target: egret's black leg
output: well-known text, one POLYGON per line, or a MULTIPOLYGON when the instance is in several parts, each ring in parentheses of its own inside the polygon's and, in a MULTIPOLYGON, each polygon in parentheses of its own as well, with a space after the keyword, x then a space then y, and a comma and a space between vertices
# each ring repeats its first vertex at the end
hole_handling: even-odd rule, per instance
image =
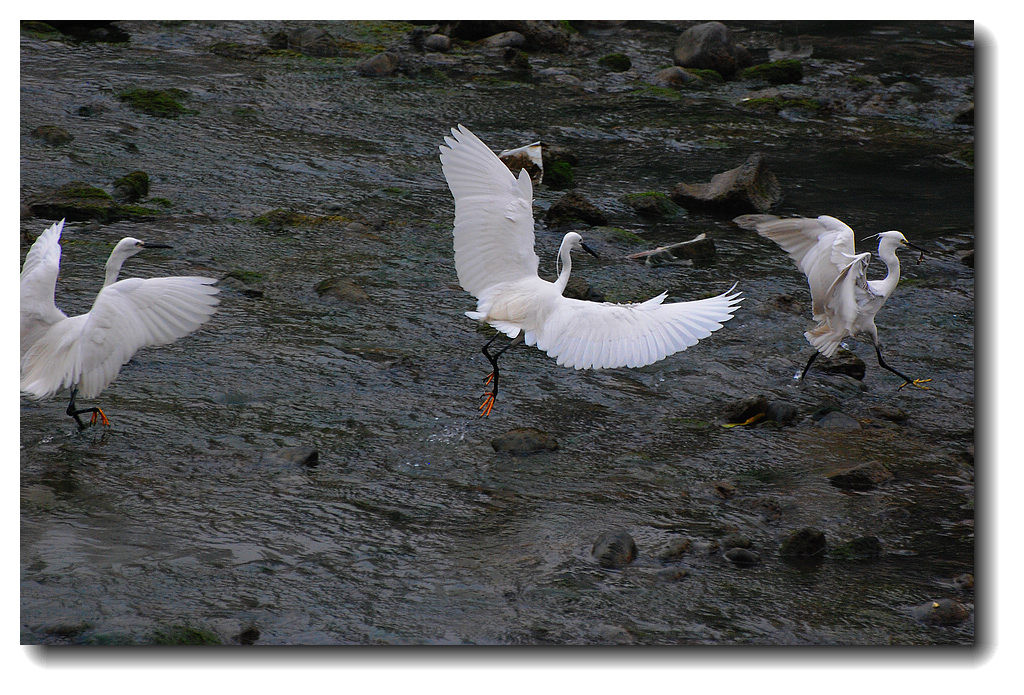
POLYGON ((98 415, 102 425, 109 426, 109 421, 101 409, 97 407, 78 409, 75 408, 75 399, 78 391, 77 387, 72 387, 70 399, 66 414, 74 418, 80 430, 85 430, 86 424, 80 419, 79 415, 85 413, 92 413, 90 424, 95 424, 98 415))
POLYGON ((485 383, 490 383, 492 386, 492 390, 484 394, 485 399, 479 408, 482 417, 489 416, 494 404, 497 395, 499 375, 498 358, 506 351, 510 348, 523 342, 525 337, 521 331, 510 343, 492 355, 488 350, 490 346, 501 333, 498 333, 483 346, 482 351, 484 355, 492 365, 492 372, 487 378, 485 383))
POLYGON ((797 376, 798 381, 802 381, 812 364, 817 358, 820 353, 816 350, 815 350, 805 365, 798 378, 797 376))
POLYGON ((899 390, 908 385, 912 385, 919 388, 928 389, 929 387, 920 385, 932 379, 913 379, 901 373, 886 363, 883 359, 879 344, 875 343, 876 354, 879 366, 895 374, 903 379, 905 382, 898 387, 899 390))

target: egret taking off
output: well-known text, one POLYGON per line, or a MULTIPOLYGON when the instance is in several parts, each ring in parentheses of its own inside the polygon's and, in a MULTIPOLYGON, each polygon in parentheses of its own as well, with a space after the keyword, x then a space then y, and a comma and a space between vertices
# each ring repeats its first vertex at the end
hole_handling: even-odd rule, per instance
POLYGON ((80 429, 86 427, 79 415, 91 412, 91 425, 99 418, 104 427, 110 423, 99 407, 76 409, 75 400, 79 392, 86 398, 95 398, 116 377, 121 367, 142 347, 167 344, 193 332, 214 313, 218 289, 210 286, 217 280, 203 277, 132 278, 116 281, 124 260, 147 248, 169 247, 164 244, 147 244, 130 236, 119 241, 107 261, 104 284, 88 313, 69 317, 56 307, 54 297, 61 253, 60 238, 64 223, 63 219, 51 226, 39 236, 26 255, 20 280, 21 359, 20 386, 21 392, 35 399, 47 398, 67 386, 71 389, 67 414, 75 419, 80 429))
POLYGON ((482 348, 493 369, 487 380, 492 386, 480 408, 482 417, 490 414, 498 391, 498 358, 510 347, 523 342, 534 345, 556 359, 558 364, 578 369, 589 368, 638 367, 650 364, 693 345, 721 327, 735 312, 739 293, 728 292, 702 300, 664 304, 666 293, 637 304, 598 303, 563 297, 571 270, 571 250, 578 249, 589 251, 576 231, 565 234, 556 258, 557 279, 552 283, 538 277, 539 260, 534 250, 534 225, 532 213, 532 183, 525 169, 516 178, 491 150, 469 130, 459 125, 440 147, 441 166, 455 200, 454 247, 456 268, 461 286, 478 299, 476 311, 465 312, 468 317, 487 323, 514 340, 493 355, 488 350, 497 335, 482 348))
POLYGON ((802 380, 819 353, 830 358, 845 338, 866 336, 875 348, 879 366, 901 377, 904 381, 900 389, 909 384, 927 390, 922 384, 932 379, 912 379, 888 365, 883 359, 874 317, 894 291, 900 279, 900 263, 895 250, 905 246, 924 252, 912 244, 898 231, 888 231, 873 235, 879 237, 878 254, 887 267, 887 276, 881 280, 866 280, 866 269, 871 257, 869 252, 856 255, 853 230, 835 217, 823 216, 816 218, 780 218, 770 215, 741 215, 733 221, 742 228, 755 230, 761 235, 773 241, 786 251, 807 277, 811 293, 813 318, 819 325, 804 334, 809 343, 816 348, 797 379, 802 380))

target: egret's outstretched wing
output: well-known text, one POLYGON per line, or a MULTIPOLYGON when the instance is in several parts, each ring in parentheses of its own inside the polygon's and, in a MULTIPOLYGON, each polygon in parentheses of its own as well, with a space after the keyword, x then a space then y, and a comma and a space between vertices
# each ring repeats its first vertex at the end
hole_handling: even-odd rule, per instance
POLYGON ((81 395, 86 398, 94 398, 116 377, 120 368, 142 347, 167 344, 194 331, 212 315, 219 300, 212 296, 220 291, 211 285, 217 281, 211 278, 187 277, 131 278, 108 285, 99 292, 90 312, 55 323, 23 356, 21 366, 21 391, 36 398, 44 398, 63 388, 77 384, 81 395))
POLYGON ((742 215, 733 221, 743 228, 754 229, 763 236, 772 240, 785 250, 807 277, 813 301, 812 309, 815 320, 823 320, 825 312, 825 297, 836 276, 850 261, 849 257, 855 255, 854 231, 842 221, 830 216, 821 216, 817 218, 780 218, 770 215, 742 215))
POLYGON ((488 147, 468 129, 459 125, 439 148, 443 172, 455 200, 454 248, 456 268, 461 286, 476 297, 489 286, 537 274, 538 258, 534 251, 534 235, 532 209, 532 184, 525 170, 516 178, 488 147))
POLYGON ((741 299, 731 290, 720 295, 700 300, 664 304, 665 293, 642 303, 632 304, 598 303, 563 297, 537 332, 526 331, 525 340, 556 358, 558 364, 580 369, 587 368, 640 367, 657 361, 693 345, 722 327, 722 323, 730 319, 741 299))
POLYGON ((65 314, 56 307, 54 301, 56 280, 58 276, 61 253, 60 238, 64 223, 64 219, 48 227, 35 241, 26 255, 20 278, 20 303, 21 351, 22 355, 48 326, 65 318, 65 314))

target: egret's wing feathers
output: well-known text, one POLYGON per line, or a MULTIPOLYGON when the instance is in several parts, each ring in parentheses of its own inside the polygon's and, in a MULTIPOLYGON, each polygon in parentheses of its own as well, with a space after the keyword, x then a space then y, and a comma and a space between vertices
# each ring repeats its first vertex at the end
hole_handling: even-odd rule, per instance
POLYGON ((871 257, 871 253, 863 253, 848 259, 848 263, 841 269, 827 290, 822 301, 824 316, 819 321, 819 325, 804 334, 808 341, 820 352, 827 357, 832 357, 845 337, 856 333, 856 324, 860 314, 860 306, 858 294, 869 292, 866 282, 866 269, 871 257))
POLYGON ((741 299, 731 290, 718 296, 700 300, 664 304, 664 293, 645 302, 636 304, 599 303, 563 298, 538 331, 528 331, 525 337, 527 344, 535 344, 556 359, 558 364, 580 369, 585 368, 637 367, 650 364, 693 345, 721 327, 723 322, 730 319, 741 299))
POLYGON ((56 323, 23 357, 21 368, 21 391, 37 398, 44 398, 65 387, 77 385, 83 398, 94 398, 115 378, 121 367, 142 347, 167 344, 194 331, 211 316, 218 301, 214 296, 220 290, 211 286, 217 280, 203 277, 162 277, 148 279, 130 278, 108 285, 99 292, 90 312, 56 323))
POLYGON ((22 355, 48 326, 66 317, 54 304, 55 288, 58 275, 61 254, 60 237, 64 223, 64 219, 48 227, 36 240, 26 254, 20 278, 20 301, 21 351, 22 355))
POLYGON ((537 274, 539 260, 534 251, 534 235, 532 209, 532 183, 524 169, 517 179, 487 146, 461 124, 439 149, 443 172, 455 200, 454 248, 456 268, 461 286, 476 297, 489 286, 537 274))
POLYGON ((754 229, 761 235, 773 241, 786 251, 807 277, 813 304, 812 310, 815 320, 823 320, 825 313, 825 297, 838 273, 850 262, 849 257, 855 254, 854 234, 851 228, 836 218, 827 215, 816 218, 780 218, 770 215, 743 215, 734 220, 739 226, 749 229, 754 229))

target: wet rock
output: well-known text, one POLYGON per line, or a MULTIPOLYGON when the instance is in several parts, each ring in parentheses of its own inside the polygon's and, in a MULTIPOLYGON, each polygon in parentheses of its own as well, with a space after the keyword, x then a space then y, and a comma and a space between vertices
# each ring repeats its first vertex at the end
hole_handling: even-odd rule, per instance
POLYGON ((397 54, 389 52, 383 52, 361 61, 355 65, 355 70, 361 75, 369 77, 383 77, 393 75, 397 70, 401 61, 397 54))
POLYGON ((783 558, 801 560, 824 557, 827 545, 825 534, 821 530, 810 528, 805 528, 794 532, 785 539, 780 546, 780 554, 783 558))
POLYGON ((907 421, 909 416, 905 411, 895 406, 884 404, 869 406, 869 411, 876 417, 898 423, 902 423, 907 421))
POLYGON ((863 380, 866 372, 866 366, 863 360, 851 351, 841 347, 830 357, 819 356, 812 368, 817 368, 826 373, 846 375, 858 380, 863 380))
POLYGON ((678 39, 673 52, 673 61, 676 65, 688 68, 710 69, 716 71, 726 78, 730 78, 741 68, 752 64, 749 52, 742 46, 733 42, 731 33, 727 26, 719 22, 706 22, 689 28, 678 39))
POLYGON ((784 294, 774 296, 767 302, 771 307, 788 313, 797 314, 801 314, 805 311, 802 303, 792 295, 784 294))
POLYGON ((757 212, 765 213, 779 203, 782 197, 781 187, 776 177, 767 167, 764 156, 760 153, 753 153, 742 166, 714 175, 709 183, 678 183, 670 194, 674 202, 687 209, 703 209, 729 214, 757 212))
POLYGON ((422 46, 426 51, 447 53, 451 48, 451 41, 448 36, 441 34, 431 34, 424 38, 422 46))
POLYGON ((768 405, 767 397, 762 395, 748 397, 723 407, 722 416, 727 424, 748 424, 764 418, 768 405))
POLYGON ((728 499, 734 496, 736 492, 736 485, 728 481, 714 481, 711 484, 713 494, 723 499, 728 499))
POLYGON ((969 609, 960 602, 953 599, 941 599, 930 601, 913 608, 912 613, 915 619, 931 625, 956 625, 965 621, 970 615, 969 609))
POLYGON ((265 45, 248 44, 223 41, 210 45, 208 50, 214 54, 223 57, 238 60, 252 60, 272 52, 271 48, 265 45))
POLYGON ((956 588, 960 590, 971 590, 974 588, 975 580, 973 574, 967 573, 959 575, 953 579, 953 583, 956 588))
POLYGON ((637 556, 637 547, 635 541, 627 531, 621 530, 606 531, 600 534, 592 546, 592 555, 601 567, 616 569, 624 567, 632 562, 637 556))
POLYGON ((594 289, 582 276, 576 275, 571 276, 563 293, 563 296, 587 301, 604 302, 606 297, 599 291, 594 289))
POLYGON ((340 52, 338 44, 334 37, 328 32, 318 27, 308 26, 276 32, 268 40, 268 45, 272 48, 280 50, 293 50, 311 57, 336 57, 340 52))
POLYGON ((825 430, 840 432, 848 432, 857 431, 862 429, 860 423, 852 417, 840 411, 834 410, 830 410, 816 419, 815 426, 825 430))
POLYGON ((300 465, 311 467, 318 465, 319 461, 319 456, 318 451, 315 447, 301 446, 289 447, 275 451, 272 455, 276 458, 291 464, 300 465))
POLYGON ((627 194, 621 199, 639 215, 651 219, 657 219, 671 217, 679 213, 679 207, 673 203, 665 193, 651 191, 650 192, 627 194))
POLYGON ((532 427, 513 429, 497 437, 490 442, 495 452, 506 452, 514 455, 521 456, 543 451, 556 451, 559 447, 557 441, 548 434, 532 427))
POLYGON ((545 221, 550 225, 556 226, 575 221, 581 221, 594 226, 603 226, 608 224, 605 214, 586 198, 577 192, 573 191, 566 194, 552 205, 545 214, 545 221))
POLYGON ((485 38, 480 41, 480 45, 487 48, 509 48, 507 47, 520 48, 525 44, 526 39, 522 34, 516 31, 506 31, 485 38))
POLYGON ((47 24, 73 40, 88 42, 123 43, 130 41, 130 34, 121 28, 114 22, 106 20, 47 20, 47 24))
POLYGON ((699 540, 693 542, 692 549, 695 556, 710 556, 715 555, 720 551, 720 546, 717 540, 699 540))
POLYGON ((513 175, 518 177, 520 171, 525 169, 535 185, 543 180, 544 172, 543 147, 539 141, 528 145, 503 151, 498 154, 499 159, 509 168, 513 175))
POLYGON ((149 192, 149 178, 147 173, 143 171, 134 171, 122 177, 117 179, 113 182, 114 191, 113 196, 114 200, 120 203, 131 203, 136 202, 148 196, 149 192))
POLYGON ((65 129, 58 126, 52 125, 41 125, 31 131, 31 136, 44 141, 50 145, 56 146, 66 144, 74 139, 65 129))
POLYGON ((692 540, 688 538, 683 538, 674 541, 663 551, 659 554, 658 559, 662 562, 675 562, 682 558, 692 548, 692 540))
POLYGON ((314 288, 318 295, 322 298, 332 299, 350 303, 362 303, 370 300, 369 295, 349 278, 343 277, 331 277, 317 283, 314 288))
POLYGON ((680 88, 702 82, 701 78, 694 74, 678 66, 672 66, 664 69, 657 72, 652 79, 652 84, 663 87, 676 88, 680 88))
POLYGON ((957 112, 953 120, 954 124, 965 125, 974 125, 974 104, 971 105, 957 112))
POLYGON ((722 539, 721 547, 728 548, 740 548, 749 549, 754 545, 750 538, 740 534, 731 534, 722 539))
POLYGON ((126 104, 132 109, 140 113, 162 118, 176 118, 180 115, 197 113, 184 105, 183 101, 189 97, 189 93, 183 90, 174 88, 168 89, 131 88, 119 92, 117 96, 118 100, 126 104))
POLYGON ((760 556, 755 552, 745 548, 732 548, 723 553, 724 558, 739 567, 751 567, 757 565, 760 561, 760 556))
POLYGON ((874 536, 863 536, 851 540, 841 544, 833 548, 830 553, 834 558, 844 560, 873 560, 881 557, 882 551, 882 545, 878 538, 874 536))
POLYGON ((974 263, 975 253, 974 249, 970 249, 970 250, 963 252, 960 258, 961 263, 969 267, 974 268, 974 263))
POLYGON ((749 67, 741 71, 739 75, 740 79, 758 80, 772 84, 798 83, 802 81, 803 71, 800 61, 793 59, 782 59, 749 67))
POLYGON ((574 179, 574 172, 572 166, 567 162, 563 160, 557 160, 548 165, 547 170, 547 176, 544 182, 549 188, 556 190, 564 190, 572 188, 575 184, 574 179))
POLYGON ((58 220, 64 218, 70 221, 98 220, 102 222, 110 222, 117 218, 118 205, 106 191, 83 182, 73 181, 43 195, 37 200, 28 202, 33 216, 58 220))
POLYGON ((856 466, 827 476, 831 484, 836 487, 849 490, 864 491, 870 490, 893 478, 893 474, 881 463, 873 461, 868 463, 856 466))
POLYGON ((569 29, 561 23, 532 20, 465 20, 452 23, 448 33, 452 38, 476 41, 504 32, 517 32, 524 37, 523 47, 530 51, 547 51, 564 52, 569 46, 571 41, 569 29))
POLYGON ((548 168, 558 161, 563 161, 572 166, 577 166, 579 162, 577 155, 569 148, 563 145, 555 144, 549 144, 545 142, 542 146, 543 167, 548 168))
POLYGON ((781 425, 789 425, 794 424, 798 416, 798 411, 796 407, 790 404, 778 401, 770 401, 765 411, 765 420, 773 421, 781 425))
POLYGON ((681 580, 688 576, 689 572, 686 568, 678 567, 670 567, 668 568, 663 568, 656 573, 657 580, 661 582, 672 582, 681 580))
POLYGON ((260 631, 254 626, 248 626, 233 638, 235 641, 242 645, 253 645, 260 638, 260 631))
POLYGON ((627 71, 633 66, 630 58, 624 54, 620 53, 613 53, 603 56, 598 59, 598 64, 603 67, 612 72, 623 72, 627 71))

